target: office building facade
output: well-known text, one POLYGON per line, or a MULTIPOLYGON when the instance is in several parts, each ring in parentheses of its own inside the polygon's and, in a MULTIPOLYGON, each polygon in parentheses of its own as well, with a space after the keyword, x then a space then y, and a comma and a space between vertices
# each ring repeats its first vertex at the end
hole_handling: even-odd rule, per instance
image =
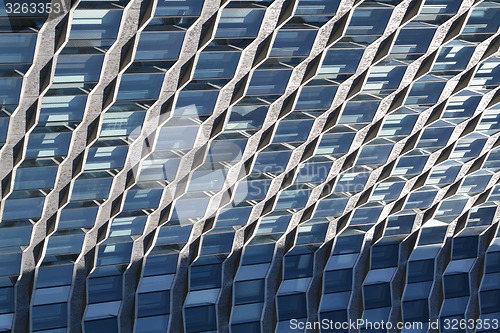
POLYGON ((500 315, 500 241, 499 222, 500 180, 500 1, 490 0, 102 0, 2 1, 0 51, 0 332, 126 332, 149 333, 174 332, 437 332, 431 323, 438 322, 440 332, 498 332, 500 315), (375 323, 422 323, 421 327, 381 328, 334 326, 360 320, 375 323))

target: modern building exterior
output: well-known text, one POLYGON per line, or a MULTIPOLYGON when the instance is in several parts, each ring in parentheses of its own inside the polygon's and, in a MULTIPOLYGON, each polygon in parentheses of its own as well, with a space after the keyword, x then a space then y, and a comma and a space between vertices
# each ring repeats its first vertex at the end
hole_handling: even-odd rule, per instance
POLYGON ((500 308, 500 104, 500 0, 98 0, 4 1, 0 2, 0 332, 74 333, 250 332, 499 332, 500 308), (360 321, 376 323, 405 323, 408 327, 346 327, 339 324, 360 321))

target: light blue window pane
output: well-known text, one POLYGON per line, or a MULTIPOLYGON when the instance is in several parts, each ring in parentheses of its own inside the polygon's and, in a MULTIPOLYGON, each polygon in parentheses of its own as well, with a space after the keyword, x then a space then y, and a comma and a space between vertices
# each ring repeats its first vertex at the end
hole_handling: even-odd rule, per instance
POLYGON ((160 72, 161 73, 149 74, 125 74, 122 78, 118 94, 117 99, 122 100, 153 99, 156 99, 160 92, 161 87, 163 83, 164 73, 160 72))
POLYGON ((283 151, 281 152, 277 152, 261 153, 257 156, 253 170, 255 172, 259 172, 263 173, 267 172, 274 173, 280 173, 284 171, 290 157, 291 153, 290 151, 283 151))
POLYGON ((111 146, 103 146, 99 147, 90 147, 85 168, 87 170, 108 169, 119 168, 123 167, 126 156, 128 150, 128 146, 119 146, 115 147, 111 146))
POLYGON ((415 23, 410 23, 406 26, 400 31, 396 39, 394 46, 391 51, 392 54, 421 54, 425 53, 429 46, 431 42, 435 32, 435 28, 426 25, 415 23))
POLYGON ((280 122, 272 142, 304 142, 308 136, 314 120, 310 120, 294 121, 284 121, 280 122))
POLYGON ((61 54, 58 58, 53 82, 57 83, 78 82, 95 82, 99 80, 104 54, 61 54))
POLYGON ((365 172, 365 173, 362 172, 358 173, 342 174, 336 184, 334 191, 339 193, 344 192, 359 192, 363 190, 370 174, 365 172))
POLYGON ((230 253, 232 248, 233 238, 233 233, 209 233, 204 235, 202 242, 202 247, 199 255, 217 254, 222 253, 230 253))
POLYGON ((216 38, 232 38, 253 37, 257 36, 265 11, 264 9, 236 8, 228 8, 223 10, 216 33, 216 38))
POLYGON ((111 176, 106 178, 98 178, 92 179, 86 178, 82 179, 78 179, 75 181, 71 197, 72 201, 86 200, 103 199, 108 197, 111 186, 113 179, 111 176))
POLYGON ((317 33, 317 30, 300 30, 280 30, 276 36, 270 56, 273 57, 285 57, 308 56, 317 33))
POLYGON ((381 35, 384 31, 387 26, 387 23, 392 13, 392 8, 378 8, 360 7, 355 10, 353 14, 347 30, 345 34, 349 36, 354 35, 381 35))
POLYGON ((81 120, 82 118, 87 99, 87 95, 78 95, 74 96, 45 96, 42 100, 42 106, 40 112, 40 122, 57 121, 64 121, 81 120))
POLYGON ((77 9, 74 13, 71 27, 70 40, 97 40, 114 39, 117 35, 122 15, 122 10, 99 10, 77 9), (94 24, 96 20, 100 21, 100 24, 94 24))
POLYGON ((331 0, 327 1, 321 0, 300 0, 295 13, 296 16, 303 15, 334 15, 338 8, 340 1, 336 0, 331 0))
POLYGON ((465 69, 475 49, 474 45, 457 40, 449 43, 443 46, 438 55, 436 62, 433 67, 432 71, 460 71, 465 69))
POLYGON ((57 172, 57 166, 52 167, 45 167, 33 168, 35 167, 20 168, 17 170, 14 185, 14 189, 18 190, 21 189, 36 189, 53 188, 57 172))
POLYGON ((39 305, 67 302, 71 287, 68 285, 66 286, 62 286, 47 288, 41 288, 36 290, 35 292, 33 301, 34 305, 39 305))
POLYGON ((280 94, 284 93, 287 84, 289 80, 291 74, 291 70, 258 70, 254 72, 247 91, 247 95, 259 95, 280 94))
POLYGON ((59 229, 85 228, 89 228, 93 226, 97 215, 98 207, 94 206, 95 207, 90 207, 70 209, 63 209, 60 216, 59 223, 59 229))
POLYGON ((31 231, 32 227, 31 223, 27 222, 28 223, 17 223, 14 225, 6 225, 6 223, 2 223, 5 225, 0 224, 0 248, 4 247, 19 246, 28 246, 31 238, 31 231))
POLYGON ((249 128, 260 128, 262 125, 267 114, 268 106, 240 106, 236 105, 231 108, 231 112, 229 121, 227 126, 234 128, 242 129, 249 128))
POLYGON ((285 191, 281 193, 275 207, 276 210, 293 209, 303 208, 306 204, 309 197, 309 191, 304 190, 300 191, 285 191))
POLYGON ((32 33, 12 34, 2 33, 0 36, 0 45, 7 45, 10 47, 3 48, 0 57, 0 63, 10 64, 11 63, 31 63, 34 55, 34 51, 37 35, 38 34, 32 33))
POLYGON ((464 26, 463 34, 493 34, 497 32, 499 28, 500 24, 500 7, 499 7, 493 3, 484 3, 477 7, 473 10, 465 27, 464 26))
POLYGON ((324 200, 320 201, 317 207, 316 211, 314 215, 315 217, 338 216, 340 216, 346 206, 348 200, 345 198, 346 199, 324 200))
POLYGON ((373 66, 371 70, 364 89, 368 91, 372 90, 376 92, 380 91, 382 92, 385 90, 393 90, 398 88, 404 75, 406 71, 406 67, 398 63, 386 63, 382 62, 382 63, 374 67, 373 66))
POLYGON ((40 157, 63 156, 67 154, 72 134, 68 128, 58 128, 44 127, 40 129, 42 133, 33 132, 29 138, 28 147, 26 151, 26 157, 32 158, 33 157, 40 157), (65 132, 58 132, 59 129, 65 132))
POLYGON ((198 60, 194 74, 194 79, 215 78, 233 78, 237 66, 240 58, 240 52, 202 52, 198 60))
POLYGON ((0 104, 17 104, 19 101, 19 97, 23 78, 18 74, 14 72, 9 74, 9 76, 6 76, 7 74, 0 75, 0 104))
POLYGON ((156 16, 195 16, 200 14, 202 7, 204 3, 204 0, 171 0, 167 1, 162 1, 158 3, 155 13, 156 16))
POLYGON ((363 146, 357 160, 355 165, 359 165, 374 166, 385 164, 394 146, 390 144, 382 144, 378 145, 374 144, 370 144, 372 145, 363 146))
POLYGON ((332 163, 327 162, 325 163, 308 163, 301 166, 296 177, 295 183, 314 182, 321 182, 325 180, 329 173, 331 168, 332 163))
POLYGON ((5 204, 3 213, 2 220, 14 220, 28 218, 39 218, 41 215, 45 197, 37 197, 35 198, 27 198, 11 200, 7 199, 4 204, 5 204))
POLYGON ((53 236, 49 239, 49 242, 46 251, 48 255, 66 253, 66 254, 79 253, 81 249, 84 239, 84 235, 81 231, 80 234, 53 236))
POLYGON ((127 195, 126 201, 125 202, 125 206, 127 210, 139 209, 152 208, 157 207, 161 196, 163 192, 163 189, 146 189, 142 190, 136 190, 130 191, 127 195))
POLYGON ((349 149, 356 133, 325 133, 316 152, 318 154, 335 154, 346 153, 349 149))
POLYGON ((405 185, 405 182, 401 181, 400 182, 396 182, 391 184, 381 184, 377 185, 372 195, 372 198, 378 200, 389 201, 398 199, 400 196, 400 194, 403 189, 405 185))
POLYGON ((334 97, 338 88, 336 85, 330 83, 330 85, 324 85, 318 86, 308 85, 304 87, 301 91, 299 98, 295 107, 296 110, 323 109, 328 109, 331 105, 334 97))
POLYGON ((320 68, 318 78, 329 78, 336 79, 339 75, 344 74, 354 74, 358 66, 365 49, 360 48, 350 48, 344 49, 340 48, 338 49, 328 50, 326 54, 325 58, 320 68))
POLYGON ((440 148, 445 146, 452 134, 454 129, 450 124, 443 122, 439 121, 431 127, 426 128, 422 134, 422 135, 416 148, 427 148, 425 147, 434 148, 440 148), (439 126, 448 126, 446 127, 437 127, 439 126))
POLYGON ((100 137, 115 136, 123 136, 138 135, 145 116, 145 112, 139 112, 107 112, 105 113, 101 129, 100 137))
POLYGON ((154 60, 175 60, 179 55, 183 42, 185 34, 183 31, 167 31, 156 32, 146 31, 141 34, 135 57, 135 61, 154 60))
POLYGON ((219 94, 218 90, 189 91, 183 90, 179 93, 177 101, 175 110, 174 112, 176 116, 197 116, 200 120, 204 116, 208 116, 212 114, 219 94))
POLYGON ((442 91, 447 81, 435 81, 433 82, 416 82, 413 86, 405 103, 407 105, 414 105, 412 104, 420 105, 424 105, 433 104, 437 102, 442 91))

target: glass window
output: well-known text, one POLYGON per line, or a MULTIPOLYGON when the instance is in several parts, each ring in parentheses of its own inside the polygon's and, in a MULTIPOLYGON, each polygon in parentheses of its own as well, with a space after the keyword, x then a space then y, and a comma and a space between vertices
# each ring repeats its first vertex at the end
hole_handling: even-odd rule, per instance
POLYGON ((326 293, 340 292, 344 291, 348 291, 352 290, 352 279, 353 273, 352 269, 343 269, 341 270, 337 270, 329 271, 325 272, 324 279, 324 287, 323 292, 326 293))
POLYGON ((52 266, 41 266, 38 271, 36 282, 36 288, 53 287, 55 286, 70 285, 72 281, 73 271, 73 265, 58 265, 52 266))
POLYGON ((124 74, 121 81, 117 99, 122 100, 154 99, 158 98, 164 79, 164 75, 163 71, 158 73, 144 74, 135 73, 131 74, 124 74))
POLYGON ((384 283, 380 284, 366 285, 363 288, 363 293, 365 308, 367 309, 382 308, 391 306, 391 292, 389 283, 384 283))
POLYGON ((194 74, 194 79, 217 78, 233 78, 240 58, 240 52, 202 52, 199 57, 194 74))
POLYGON ((444 295, 447 299, 451 298, 467 296, 469 295, 469 282, 467 274, 455 274, 451 275, 444 275, 443 279, 444 295))
POLYGON ((286 69, 279 70, 261 69, 257 69, 254 73, 252 77, 247 91, 247 95, 268 95, 283 94, 288 83, 291 74, 291 70, 284 70, 286 69))
POLYGON ((396 244, 380 245, 376 244, 372 246, 371 251, 371 269, 385 268, 392 267, 398 267, 399 251, 399 243, 394 243, 396 244))
POLYGON ((305 254, 303 255, 288 255, 284 257, 284 279, 292 279, 312 276, 314 262, 314 258, 313 254, 305 254))
POLYGON ((216 330, 216 319, 215 306, 204 306, 200 307, 185 308, 185 324, 187 333, 202 332, 209 330, 216 330))
POLYGON ((122 293, 122 275, 116 276, 111 276, 95 278, 96 277, 91 277, 88 281, 88 303, 96 303, 120 300, 122 293))
POLYGON ((334 0, 325 1, 323 0, 300 0, 295 13, 296 16, 303 15, 331 15, 333 16, 336 12, 338 8, 340 1, 334 0))
POLYGON ((222 270, 221 265, 216 264, 214 265, 192 266, 190 269, 190 290, 202 290, 214 288, 219 288, 221 285, 221 278, 222 270))
POLYGON ((42 104, 40 110, 39 122, 45 122, 70 121, 82 120, 83 114, 87 99, 87 95, 75 95, 73 96, 44 96, 42 99, 42 104))
POLYGON ((250 304, 240 305, 234 306, 232 313, 232 319, 231 323, 236 323, 256 321, 256 325, 250 325, 251 329, 246 330, 244 329, 240 330, 241 327, 246 327, 242 325, 234 326, 234 328, 237 328, 236 332, 260 332, 260 321, 262 313, 263 303, 252 303, 250 304))
POLYGON ((297 294, 295 295, 279 296, 277 301, 278 315, 280 321, 307 317, 307 306, 305 296, 305 294, 297 294))
POLYGON ((138 296, 138 315, 143 316, 148 316, 155 315, 166 314, 170 312, 170 291, 156 291, 149 293, 140 293, 138 296))
POLYGON ((141 33, 135 57, 135 61, 156 60, 176 60, 179 56, 185 35, 185 32, 181 31, 146 31, 141 33), (163 41, 160 43, 157 41, 163 41))
POLYGON ((261 244, 263 245, 246 246, 244 247, 241 265, 249 265, 267 262, 270 262, 272 258, 274 250, 274 244, 261 244))
POLYGON ((64 53, 58 56, 53 82, 56 83, 85 82, 96 82, 99 80, 104 54, 64 54, 64 53))
POLYGON ((270 57, 284 57, 307 56, 309 55, 311 49, 317 33, 317 30, 304 30, 294 29, 292 30, 280 29, 277 34, 271 52, 270 57))
POLYGON ((405 59, 415 59, 426 52, 433 38, 436 28, 428 25, 416 22, 411 22, 400 30, 393 47, 391 50, 391 55, 401 55, 405 59))
POLYGON ((257 280, 241 281, 235 282, 234 287, 234 301, 236 305, 240 304, 260 302, 264 302, 265 286, 265 279, 259 279, 257 280))
POLYGON ((31 63, 33 59, 35 46, 37 37, 37 33, 8 34, 3 32, 0 36, 0 45, 7 45, 10 47, 3 48, 2 52, 0 56, 0 64, 23 63, 31 63))
MULTIPOLYGON (((2 219, 3 221, 10 220, 14 220, 32 218, 39 218, 42 213, 42 209, 45 201, 45 197, 40 196, 38 197, 30 197, 15 199, 11 199, 12 197, 4 201, 4 209, 2 219)), ((31 192, 28 196, 32 194, 31 192)))
POLYGON ((322 82, 313 82, 319 84, 310 84, 303 87, 300 93, 299 98, 295 106, 295 110, 302 110, 329 109, 335 96, 338 86, 330 82, 322 82))
POLYGON ((256 37, 265 12, 265 8, 229 8, 224 9, 221 15, 215 38, 233 38, 256 37))
POLYGON ((379 35, 383 34, 392 13, 392 8, 388 7, 358 7, 354 12, 346 32, 346 36, 369 35, 379 35))
POLYGON ((434 278, 434 260, 421 260, 417 261, 408 261, 408 283, 412 283, 426 281, 432 281, 434 278))
POLYGON ((139 318, 136 319, 136 323, 134 328, 134 332, 141 333, 162 333, 167 331, 169 318, 167 314, 162 316, 155 316, 139 318))
POLYGON ((66 326, 67 324, 67 303, 57 303, 59 304, 54 304, 38 306, 34 306, 32 312, 32 330, 39 330, 48 329, 66 326))
POLYGON ((453 240, 452 259, 454 260, 470 258, 476 258, 478 255, 478 237, 471 236, 469 237, 454 237, 453 240))

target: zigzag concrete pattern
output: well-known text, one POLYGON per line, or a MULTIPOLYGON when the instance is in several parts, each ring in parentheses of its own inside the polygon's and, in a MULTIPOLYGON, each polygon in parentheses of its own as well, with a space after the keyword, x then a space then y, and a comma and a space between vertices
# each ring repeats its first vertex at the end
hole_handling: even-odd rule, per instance
MULTIPOLYGON (((497 332, 500 315, 500 233, 498 229, 500 192, 500 1, 444 0, 252 0, 69 0, 59 1, 65 11, 43 17, 0 17, 0 107, 0 177, 1 181, 0 242, 0 332, 159 332, 306 332, 291 327, 291 321, 303 324, 323 321, 423 322, 421 329, 380 329, 375 332, 437 332, 429 323, 441 320, 441 332, 458 332, 442 326, 446 319, 486 324, 463 328, 460 332, 497 332)), ((349 332, 340 328, 307 331, 349 332)))

